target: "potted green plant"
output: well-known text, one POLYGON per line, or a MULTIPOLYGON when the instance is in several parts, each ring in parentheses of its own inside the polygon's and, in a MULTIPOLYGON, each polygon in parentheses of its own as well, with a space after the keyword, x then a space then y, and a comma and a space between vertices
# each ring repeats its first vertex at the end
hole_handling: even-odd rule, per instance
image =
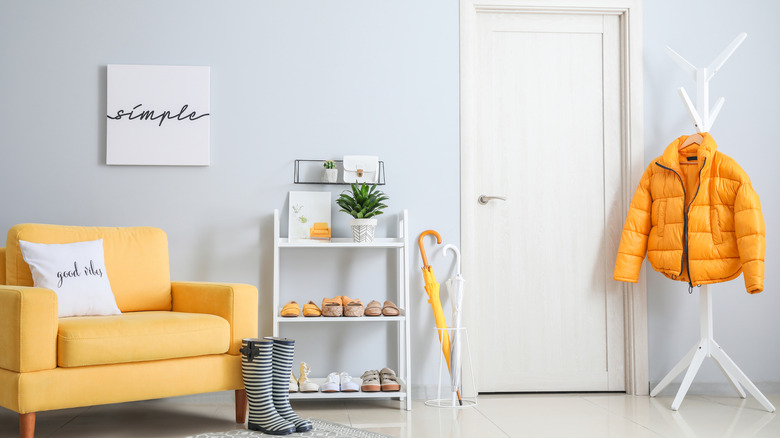
POLYGON ((322 182, 329 183, 336 183, 338 176, 338 169, 336 169, 336 163, 332 160, 325 160, 323 164, 324 168, 322 172, 322 182))
POLYGON ((375 229, 377 224, 376 216, 383 214, 383 209, 387 207, 383 202, 388 199, 387 195, 381 191, 377 189, 376 184, 368 185, 365 183, 359 186, 354 183, 351 186, 351 193, 346 191, 340 195, 336 202, 342 211, 352 216, 350 223, 354 242, 368 243, 373 242, 375 229))

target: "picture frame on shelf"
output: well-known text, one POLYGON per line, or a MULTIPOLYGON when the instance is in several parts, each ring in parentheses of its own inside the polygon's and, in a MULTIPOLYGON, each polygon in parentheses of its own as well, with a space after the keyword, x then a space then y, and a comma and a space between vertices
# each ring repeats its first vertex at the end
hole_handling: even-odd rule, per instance
POLYGON ((308 242, 315 243, 323 241, 318 231, 322 229, 324 223, 329 230, 331 222, 331 192, 323 192, 289 191, 288 238, 289 242, 308 242), (314 224, 318 224, 316 228, 314 224))

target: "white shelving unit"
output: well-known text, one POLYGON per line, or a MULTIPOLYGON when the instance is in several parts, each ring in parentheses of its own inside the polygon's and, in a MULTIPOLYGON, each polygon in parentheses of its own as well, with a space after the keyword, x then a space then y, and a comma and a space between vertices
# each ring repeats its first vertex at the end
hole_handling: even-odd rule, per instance
MULTIPOLYGON (((352 324, 395 324, 398 332, 397 345, 387 347, 397 349, 398 361, 396 368, 401 385, 400 392, 384 392, 290 393, 290 399, 317 399, 322 400, 333 399, 368 398, 398 398, 401 402, 401 407, 411 411, 411 395, 408 383, 410 379, 410 324, 408 307, 409 299, 409 278, 408 253, 409 249, 408 230, 408 210, 403 210, 398 221, 397 231, 398 237, 386 238, 375 238, 373 243, 354 243, 351 238, 334 238, 329 242, 292 242, 281 236, 279 209, 274 211, 274 260, 273 283, 273 336, 279 336, 284 326, 295 324, 302 324, 306 327, 348 322, 352 324), (280 251, 314 251, 325 248, 340 249, 347 251, 359 251, 369 249, 396 249, 397 265, 397 286, 396 295, 386 298, 395 302, 401 311, 399 316, 389 317, 385 316, 369 317, 281 317, 280 313, 283 301, 281 297, 284 293, 280 288, 280 251)), ((320 386, 323 382, 324 378, 309 377, 320 386)), ((312 336, 318 335, 313 329, 312 336)))

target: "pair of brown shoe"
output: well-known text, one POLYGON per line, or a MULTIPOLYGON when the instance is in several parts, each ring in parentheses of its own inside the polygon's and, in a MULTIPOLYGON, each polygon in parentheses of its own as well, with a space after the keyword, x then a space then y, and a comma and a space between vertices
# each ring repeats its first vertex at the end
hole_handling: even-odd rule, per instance
POLYGON ((396 305, 392 301, 386 300, 382 306, 378 301, 373 300, 367 305, 365 309, 365 316, 377 316, 381 315, 388 316, 398 316, 400 313, 400 311, 396 305))
POLYGON ((393 392, 400 391, 400 382, 392 369, 384 368, 380 371, 374 370, 367 370, 361 377, 362 382, 361 389, 364 392, 376 392, 380 391, 389 392, 393 392))
POLYGON ((341 317, 339 316, 356 317, 363 316, 364 312, 364 307, 360 299, 351 299, 346 296, 338 296, 334 298, 324 298, 322 304, 322 315, 328 317, 341 317))

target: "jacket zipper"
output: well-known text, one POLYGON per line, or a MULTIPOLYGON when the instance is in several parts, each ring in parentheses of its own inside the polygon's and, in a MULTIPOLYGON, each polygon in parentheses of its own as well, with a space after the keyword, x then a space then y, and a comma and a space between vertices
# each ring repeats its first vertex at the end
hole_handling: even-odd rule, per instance
MULTIPOLYGON (((689 291, 693 288, 692 280, 690 272, 690 266, 688 248, 688 217, 690 209, 698 194, 701 183, 701 173, 706 163, 707 157, 704 157, 704 160, 698 174, 698 182, 696 191, 691 201, 684 210, 684 219, 683 242, 684 244, 681 262, 680 276, 683 272, 683 266, 687 266, 688 275, 689 291), (687 264, 683 262, 687 260, 687 264)), ((685 189, 685 185, 680 174, 673 169, 662 165, 657 162, 655 164, 662 168, 673 172, 677 176, 681 183, 683 189, 684 197, 688 197, 685 189)))
MULTIPOLYGON (((681 265, 680 272, 678 276, 682 275, 684 267, 684 262, 687 252, 687 214, 684 209, 684 219, 683 242, 683 254, 681 260, 681 265)), ((684 193, 684 197, 688 197, 685 189, 685 185, 680 175, 673 169, 662 165, 657 162, 655 164, 660 167, 667 170, 671 171, 677 176, 681 183, 682 188, 684 193)))

